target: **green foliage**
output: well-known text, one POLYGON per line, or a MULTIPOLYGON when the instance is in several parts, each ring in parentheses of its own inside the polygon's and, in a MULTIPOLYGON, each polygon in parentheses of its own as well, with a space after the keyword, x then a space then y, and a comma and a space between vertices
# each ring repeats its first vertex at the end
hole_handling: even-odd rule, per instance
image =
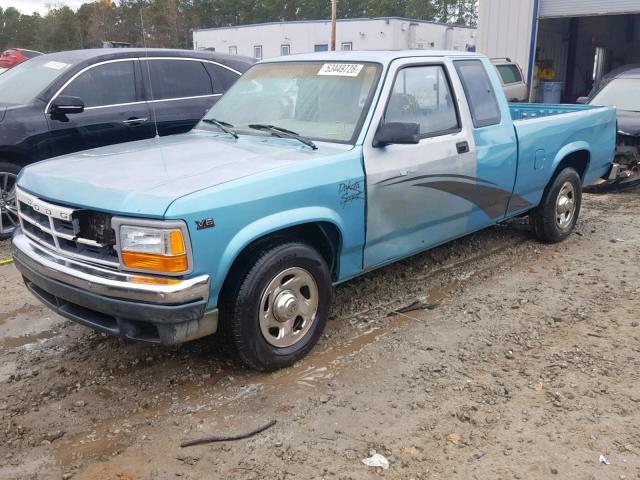
MULTIPOLYGON (((0 9, 0 51, 13 46, 48 52, 80 48, 100 47, 103 40, 125 41, 137 46, 185 48, 191 48, 193 28, 217 27, 275 21, 325 19, 330 17, 330 0, 120 0, 114 3, 110 0, 100 0, 84 4, 75 12, 65 6, 51 8, 45 16, 22 14, 14 8, 0 9)), ((338 18, 351 18, 385 16, 396 16, 451 23, 475 25, 477 17, 477 0, 338 0, 338 18)))

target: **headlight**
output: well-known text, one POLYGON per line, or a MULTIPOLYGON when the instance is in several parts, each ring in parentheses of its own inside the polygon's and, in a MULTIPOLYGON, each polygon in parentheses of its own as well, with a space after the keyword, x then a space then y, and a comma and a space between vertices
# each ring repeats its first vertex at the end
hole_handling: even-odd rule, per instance
POLYGON ((120 225, 120 247, 122 266, 129 269, 175 274, 187 272, 189 268, 186 244, 182 229, 178 228, 167 229, 143 227, 127 225, 120 225))

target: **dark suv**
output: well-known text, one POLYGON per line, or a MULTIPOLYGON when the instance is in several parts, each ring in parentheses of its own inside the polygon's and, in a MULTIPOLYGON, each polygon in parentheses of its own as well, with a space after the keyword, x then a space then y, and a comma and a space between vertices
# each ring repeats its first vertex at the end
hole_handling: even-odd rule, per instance
POLYGON ((10 236, 16 224, 14 186, 17 175, 23 166, 43 159, 112 144, 186 132, 192 128, 218 99, 255 60, 246 58, 199 51, 148 49, 94 49, 62 52, 35 57, 9 70, 0 76, 0 239, 10 236))

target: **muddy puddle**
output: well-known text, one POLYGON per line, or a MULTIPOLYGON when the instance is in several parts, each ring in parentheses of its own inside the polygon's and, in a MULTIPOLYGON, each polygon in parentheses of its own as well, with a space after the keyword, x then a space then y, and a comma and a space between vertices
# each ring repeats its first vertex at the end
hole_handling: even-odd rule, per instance
POLYGON ((32 313, 42 308, 41 305, 31 305, 27 304, 19 308, 9 311, 5 312, 0 312, 0 326, 15 317, 21 315, 32 313))
POLYGON ((27 305, 8 313, 0 314, 0 351, 25 347, 29 348, 33 345, 41 343, 58 335, 60 331, 59 327, 63 323, 63 319, 51 313, 47 308, 42 305, 27 305))
POLYGON ((52 338, 59 334, 59 330, 53 329, 47 331, 15 337, 7 337, 0 339, 0 350, 24 347, 28 347, 32 345, 52 338))

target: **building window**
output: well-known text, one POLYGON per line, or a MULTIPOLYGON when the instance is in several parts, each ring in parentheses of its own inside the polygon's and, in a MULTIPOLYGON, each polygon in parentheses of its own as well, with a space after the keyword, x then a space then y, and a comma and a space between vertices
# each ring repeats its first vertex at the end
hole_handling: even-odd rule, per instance
POLYGON ((229 46, 229 54, 232 55, 237 55, 238 53, 237 46, 229 46))
POLYGON ((323 52, 328 51, 328 44, 317 44, 315 45, 314 46, 314 51, 317 52, 323 52))
POLYGON ((281 56, 290 55, 290 45, 286 44, 282 45, 281 46, 281 56))
POLYGON ((341 50, 344 51, 352 51, 353 47, 352 42, 342 42, 341 45, 341 50))
POLYGON ((253 47, 254 49, 254 58, 261 60, 263 57, 262 51, 262 47, 261 45, 257 45, 253 47))

